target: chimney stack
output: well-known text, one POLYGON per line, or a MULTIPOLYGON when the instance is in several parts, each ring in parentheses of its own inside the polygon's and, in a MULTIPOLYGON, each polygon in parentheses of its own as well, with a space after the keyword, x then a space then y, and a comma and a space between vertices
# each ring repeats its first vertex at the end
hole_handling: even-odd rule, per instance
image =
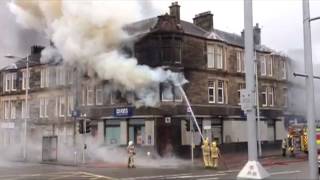
POLYGON ((261 45, 261 28, 260 28, 258 23, 257 22, 253 29, 254 39, 254 44, 257 45, 261 45))
POLYGON ((178 2, 172 2, 171 6, 169 7, 170 11, 170 16, 176 17, 175 18, 177 21, 177 23, 180 23, 180 4, 179 6, 178 2))
POLYGON ((213 23, 213 13, 212 15, 211 11, 206 11, 208 12, 204 12, 196 15, 193 19, 193 23, 198 26, 202 28, 207 31, 213 31, 214 28, 213 23))
MULTIPOLYGON (((253 35, 254 45, 261 45, 261 28, 260 28, 258 23, 256 23, 256 24, 253 28, 253 35)), ((241 33, 241 36, 244 41, 245 36, 244 29, 241 33)))

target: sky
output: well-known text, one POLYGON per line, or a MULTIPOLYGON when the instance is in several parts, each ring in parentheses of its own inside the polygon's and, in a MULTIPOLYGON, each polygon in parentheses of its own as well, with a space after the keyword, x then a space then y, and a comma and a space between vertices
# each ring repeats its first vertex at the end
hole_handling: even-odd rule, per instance
MULTIPOLYGON (((290 50, 303 48, 303 35, 302 12, 302 0, 253 0, 253 23, 258 23, 261 28, 261 36, 262 43, 273 49, 286 53, 290 50)), ((207 11, 211 11, 214 15, 214 28, 225 31, 238 34, 243 30, 243 0, 179 0, 181 19, 191 22, 195 14, 207 11)), ((28 53, 31 45, 36 44, 48 45, 48 40, 42 33, 31 30, 23 29, 16 23, 15 18, 6 5, 9 0, 0 0, 0 24, 2 28, 0 30, 1 35, 0 48, 0 66, 6 65, 9 61, 2 56, 9 54, 23 56, 28 53)), ((141 12, 141 18, 146 18, 156 16, 168 12, 168 6, 174 1, 170 0, 138 0, 140 8, 136 10, 141 12)), ((311 23, 312 34, 313 60, 316 63, 320 63, 320 20, 311 23)), ((310 11, 311 17, 320 16, 320 0, 310 0, 310 11)), ((126 0, 119 0, 114 2, 119 4, 119 6, 126 4, 126 0)), ((80 0, 72 0, 76 3, 80 0)))

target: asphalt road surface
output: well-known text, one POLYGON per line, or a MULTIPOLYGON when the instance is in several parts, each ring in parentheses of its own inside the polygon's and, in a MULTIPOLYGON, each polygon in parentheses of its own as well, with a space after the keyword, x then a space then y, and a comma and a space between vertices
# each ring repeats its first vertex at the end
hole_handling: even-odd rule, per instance
MULTIPOLYGON (((121 168, 103 168, 62 166, 56 165, 37 164, 17 163, 0 163, 0 179, 13 180, 20 180, 24 179, 31 180, 42 180, 46 179, 51 180, 90 180, 115 179, 130 180, 175 179, 179 179, 184 180, 188 179, 207 180, 231 179, 235 179, 240 169, 226 170, 220 170, 202 169, 201 167, 191 168, 180 168, 178 167, 174 168, 170 167, 156 168, 137 168, 133 169, 121 168)), ((267 166, 266 169, 271 175, 269 179, 307 179, 308 175, 308 169, 306 161, 287 164, 267 166)))

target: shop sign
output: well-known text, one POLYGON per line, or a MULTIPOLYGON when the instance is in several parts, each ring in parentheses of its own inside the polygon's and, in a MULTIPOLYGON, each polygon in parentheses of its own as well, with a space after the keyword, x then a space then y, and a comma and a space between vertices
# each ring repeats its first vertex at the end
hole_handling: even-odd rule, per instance
POLYGON ((132 116, 133 112, 132 108, 128 107, 123 107, 119 108, 114 108, 113 112, 113 116, 118 117, 125 117, 132 116))

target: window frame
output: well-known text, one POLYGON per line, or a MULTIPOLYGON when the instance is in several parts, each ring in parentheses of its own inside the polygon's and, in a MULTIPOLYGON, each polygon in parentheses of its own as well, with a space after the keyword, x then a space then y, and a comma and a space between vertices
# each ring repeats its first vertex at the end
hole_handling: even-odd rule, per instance
POLYGON ((59 96, 59 117, 64 117, 65 115, 65 97, 63 96, 59 96))
POLYGON ((267 71, 266 67, 267 65, 266 64, 266 60, 265 56, 261 55, 263 56, 260 56, 261 60, 260 61, 260 72, 261 76, 266 76, 267 75, 267 71))
POLYGON ((216 69, 223 69, 223 46, 217 45, 214 47, 215 58, 214 58, 216 61, 216 67, 217 65, 216 69))
POLYGON ((224 104, 225 103, 224 92, 225 84, 223 80, 218 80, 217 83, 217 103, 220 104, 224 104), (219 101, 219 91, 223 92, 222 93, 222 98, 221 96, 222 100, 223 101, 219 101), (220 87, 219 88, 219 84, 220 82, 222 86, 220 87))
POLYGON ((267 92, 268 87, 266 86, 262 86, 262 90, 263 89, 261 92, 262 98, 263 99, 263 95, 265 95, 264 99, 265 103, 263 103, 263 101, 261 103, 263 108, 264 107, 268 106, 268 90, 267 92))
POLYGON ((281 75, 281 79, 283 80, 287 79, 286 65, 286 61, 284 59, 281 64, 281 70, 282 74, 281 75))
POLYGON ((162 83, 161 86, 161 102, 174 102, 175 97, 174 96, 174 92, 173 88, 174 88, 172 84, 168 83, 162 83), (166 98, 164 92, 171 92, 169 93, 173 96, 170 98, 166 98), (166 89, 169 88, 171 89, 166 89))
POLYGON ((10 92, 11 88, 11 80, 12 82, 11 77, 11 73, 6 73, 5 76, 5 92, 10 92))
POLYGON ((15 72, 13 73, 11 73, 11 91, 16 91, 17 89, 17 73, 15 72))
POLYGON ((215 80, 208 80, 208 103, 211 104, 215 103, 216 102, 216 98, 215 95, 216 97, 215 86, 215 80), (210 94, 210 89, 213 93, 211 96, 210 94), (212 97, 213 100, 211 102, 210 99, 212 97), (209 85, 213 84, 212 85, 212 86, 209 85))
POLYGON ((103 89, 101 87, 97 87, 96 90, 95 97, 95 101, 96 105, 103 105, 104 100, 103 99, 103 89), (98 96, 98 92, 99 92, 101 97, 99 99, 98 96))
POLYGON ((210 69, 214 69, 215 67, 215 49, 213 44, 208 43, 207 46, 207 68, 210 69), (211 57, 211 58, 208 57, 212 56, 211 57), (209 63, 210 62, 212 63, 209 63))
POLYGON ((269 102, 269 106, 273 107, 274 105, 275 100, 274 97, 275 97, 274 94, 274 87, 268 87, 268 100, 270 95, 271 95, 271 102, 269 102))
POLYGON ((10 119, 16 119, 16 103, 12 101, 10 101, 10 119))
POLYGON ((23 71, 22 69, 22 90, 26 90, 26 86, 29 90, 30 88, 30 81, 27 80, 30 79, 30 69, 29 70, 29 74, 25 68, 23 71), (28 75, 29 77, 27 77, 28 75))
POLYGON ((88 86, 86 87, 87 91, 86 94, 87 106, 91 106, 94 105, 95 101, 94 92, 94 88, 92 86, 88 86), (91 95, 91 98, 88 97, 91 95))
POLYGON ((273 56, 266 56, 269 57, 265 60, 267 60, 267 76, 272 77, 273 75, 273 56), (268 70, 269 68, 269 72, 268 70))
POLYGON ((74 108, 74 96, 72 95, 68 95, 68 99, 66 100, 68 100, 67 105, 67 116, 69 116, 69 118, 72 114, 72 112, 74 108))

